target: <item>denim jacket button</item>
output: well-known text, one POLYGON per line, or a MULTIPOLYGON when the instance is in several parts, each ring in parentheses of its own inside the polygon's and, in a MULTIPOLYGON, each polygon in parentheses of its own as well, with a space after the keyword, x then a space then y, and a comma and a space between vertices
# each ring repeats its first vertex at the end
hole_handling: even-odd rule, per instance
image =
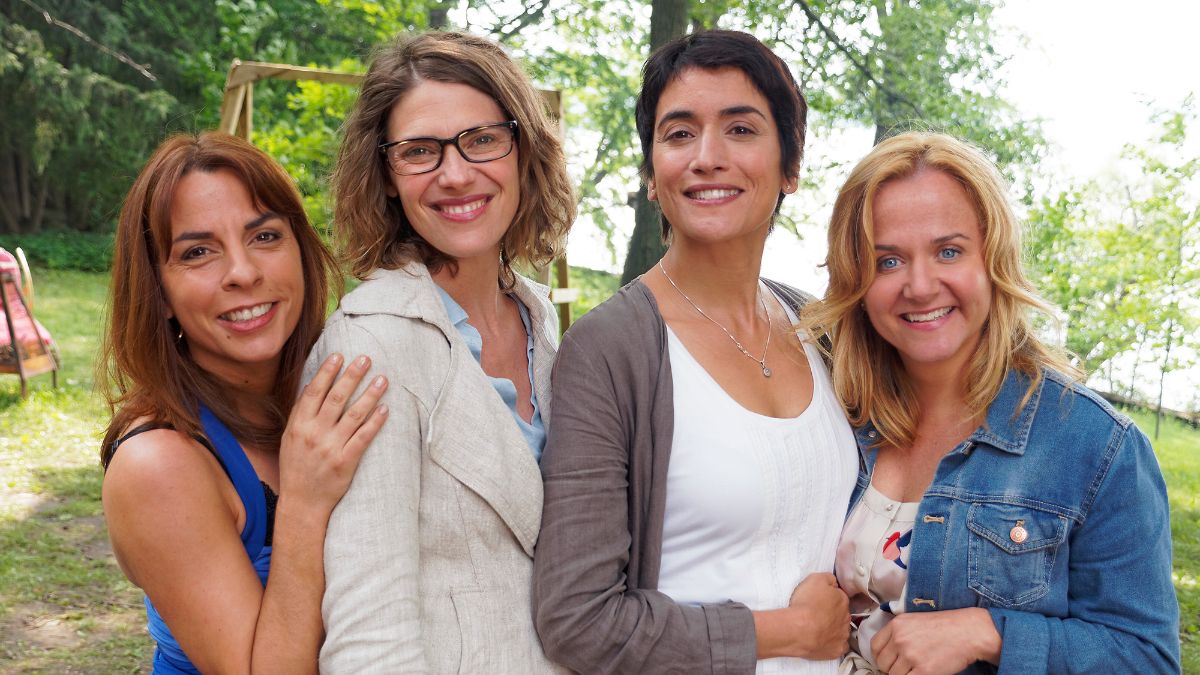
POLYGON ((1017 544, 1023 544, 1028 538, 1028 531, 1023 526, 1022 522, 1018 520, 1018 524, 1013 527, 1010 531, 1010 539, 1017 544))

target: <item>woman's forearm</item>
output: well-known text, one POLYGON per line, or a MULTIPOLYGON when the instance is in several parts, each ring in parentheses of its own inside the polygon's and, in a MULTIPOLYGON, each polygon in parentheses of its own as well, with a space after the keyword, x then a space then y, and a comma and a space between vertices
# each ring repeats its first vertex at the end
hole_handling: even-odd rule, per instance
POLYGON ((251 673, 316 673, 318 653, 323 633, 320 609, 324 588, 323 549, 329 511, 323 508, 281 496, 277 506, 272 552, 272 562, 254 638, 251 667, 251 673))

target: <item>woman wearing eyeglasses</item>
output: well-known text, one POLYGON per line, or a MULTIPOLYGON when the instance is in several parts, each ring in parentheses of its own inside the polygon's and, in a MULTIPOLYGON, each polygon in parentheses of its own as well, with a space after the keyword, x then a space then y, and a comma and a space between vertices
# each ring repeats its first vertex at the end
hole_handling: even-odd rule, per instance
POLYGON ((402 37, 377 52, 346 125, 333 181, 335 226, 345 258, 361 284, 342 301, 308 360, 311 375, 329 352, 366 354, 392 383, 384 401, 392 413, 365 455, 351 487, 332 515, 325 544, 326 588, 322 609, 327 634, 320 656, 321 672, 555 672, 543 655, 531 621, 530 588, 533 549, 541 527, 542 483, 538 465, 549 420, 549 377, 558 334, 547 289, 513 272, 513 262, 546 264, 558 253, 574 216, 574 201, 559 140, 538 95, 519 68, 493 42, 453 32, 402 37))

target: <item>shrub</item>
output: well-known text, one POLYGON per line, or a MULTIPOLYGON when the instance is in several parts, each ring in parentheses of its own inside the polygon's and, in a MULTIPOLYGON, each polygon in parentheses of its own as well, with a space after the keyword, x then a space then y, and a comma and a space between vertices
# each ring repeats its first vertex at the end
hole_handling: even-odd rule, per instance
POLYGON ((15 253, 18 246, 23 249, 31 266, 36 269, 74 270, 92 272, 105 272, 110 269, 112 260, 113 237, 112 233, 60 232, 18 235, 0 234, 0 247, 15 253))

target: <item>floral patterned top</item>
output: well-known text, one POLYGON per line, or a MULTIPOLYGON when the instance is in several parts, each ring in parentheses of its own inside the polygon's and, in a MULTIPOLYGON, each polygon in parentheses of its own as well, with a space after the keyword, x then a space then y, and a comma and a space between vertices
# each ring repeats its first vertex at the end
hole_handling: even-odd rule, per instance
POLYGON ((896 502, 869 485, 846 521, 836 556, 835 571, 840 586, 848 596, 852 623, 851 652, 843 661, 840 673, 862 675, 877 673, 870 645, 872 638, 898 613, 904 611, 910 545, 919 502, 896 502))

